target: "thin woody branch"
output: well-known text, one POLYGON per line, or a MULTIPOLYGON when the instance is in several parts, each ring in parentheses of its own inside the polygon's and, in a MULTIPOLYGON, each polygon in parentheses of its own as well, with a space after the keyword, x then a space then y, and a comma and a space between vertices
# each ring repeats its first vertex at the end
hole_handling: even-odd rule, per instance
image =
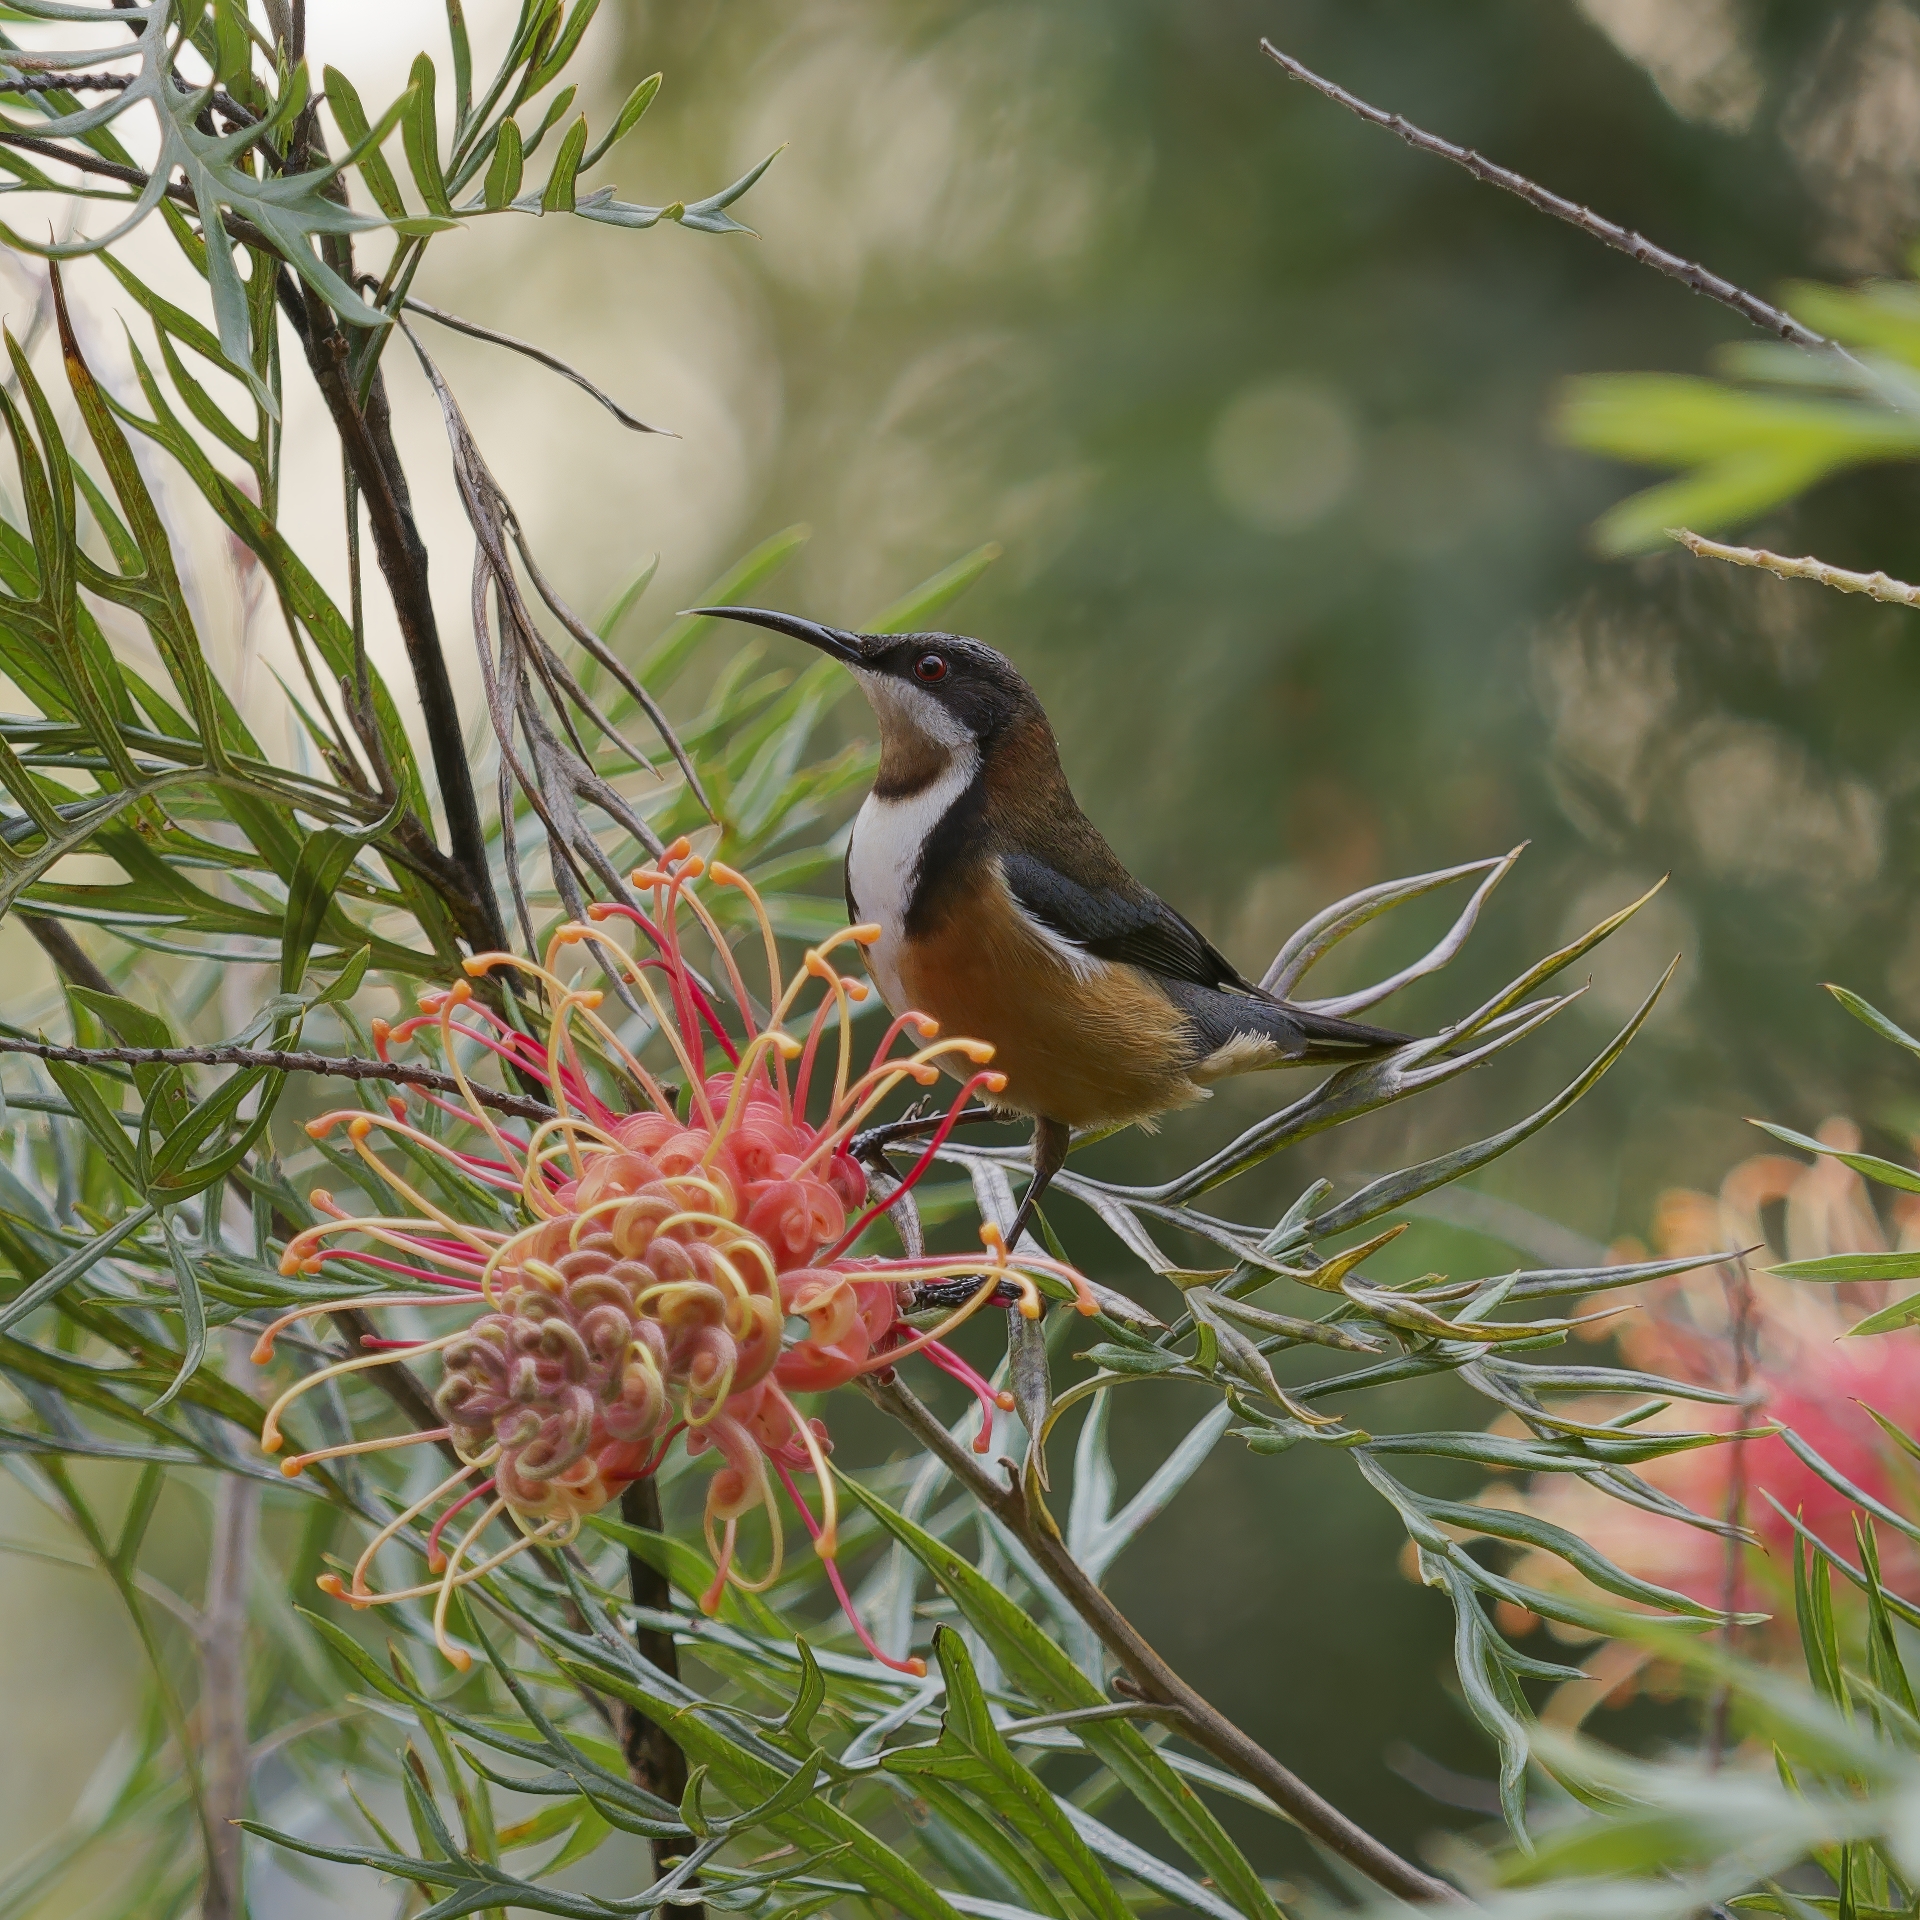
POLYGON ((355 1056, 334 1056, 311 1052, 222 1045, 174 1048, 84 1048, 0 1034, 0 1052, 83 1066, 200 1065, 269 1069, 357 1081, 387 1082, 465 1097, 498 1112, 538 1122, 554 1118, 553 1106, 529 1097, 500 1092, 469 1081, 464 1088, 451 1074, 427 1067, 355 1056))
POLYGON ((1457 1904, 1463 1898, 1456 1889, 1404 1859, 1332 1805, 1225 1716, 1176 1673, 1116 1607, 1071 1554, 1056 1530, 1036 1519, 1022 1488, 996 1479, 895 1376, 866 1375, 860 1383, 877 1405, 907 1426, 989 1510, 1021 1540, 1063 1596, 1118 1660, 1143 1702, 1172 1709, 1184 1734, 1266 1795, 1303 1830, 1383 1888, 1412 1901, 1457 1904))
POLYGON ((1920 608, 1920 588, 1896 579, 1880 570, 1870 574, 1841 569, 1811 556, 1792 558, 1763 549, 1724 544, 1707 539, 1688 529, 1670 528, 1667 535, 1697 557, 1714 559, 1738 566, 1766 571, 1784 579, 1809 580, 1843 593, 1862 594, 1880 602, 1920 608))
POLYGON ((1260 49, 1285 72, 1372 125, 1384 128, 1418 151, 1435 155, 1464 168, 1476 178, 1513 194, 1532 206, 1733 311, 1755 325, 1798 347, 1830 352, 1851 361, 1853 357, 1835 341, 1811 329, 1784 311, 1701 265, 1653 244, 1639 233, 1613 222, 1468 148, 1416 127, 1401 115, 1377 107, 1314 72, 1263 38, 1260 49))

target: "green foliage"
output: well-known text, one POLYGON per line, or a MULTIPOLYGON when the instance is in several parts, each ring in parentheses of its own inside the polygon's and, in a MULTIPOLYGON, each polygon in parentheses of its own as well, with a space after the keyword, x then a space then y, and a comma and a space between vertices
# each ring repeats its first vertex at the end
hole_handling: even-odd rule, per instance
POLYGON ((1837 473, 1872 464, 1913 460, 1920 452, 1920 284, 1885 280, 1851 290, 1805 283, 1788 288, 1787 305, 1794 314, 1848 350, 1823 355, 1775 344, 1744 343, 1722 350, 1719 379, 1645 374, 1588 375, 1570 382, 1559 416, 1559 431, 1571 443, 1636 464, 1672 469, 1677 477, 1627 499, 1602 516, 1595 533, 1602 550, 1620 555, 1656 547, 1671 527, 1713 531, 1750 521, 1837 473))
MULTIPOLYGON (((40 1037, 10 1028, 0 1192, 0 1456, 116 1593, 146 1660, 150 1710, 128 1767, 0 1891, 0 1914, 46 1908, 115 1848, 123 1913, 184 1912, 235 1818, 283 1849, 407 1882, 418 1913, 636 1914, 694 1895, 721 1909, 795 1917, 854 1899, 913 1915, 1113 1917, 1145 1907, 1275 1920, 1279 1901, 1217 1807, 1287 1824, 1278 1775, 1115 1678, 1101 1580, 1230 1434, 1284 1474, 1297 1447, 1331 1448, 1396 1515, 1454 1612, 1463 1696, 1498 1748, 1507 1817, 1522 1834, 1533 1682, 1565 1672, 1509 1645, 1490 1610, 1504 1600, 1589 1628, 1612 1618, 1500 1577, 1479 1549, 1514 1542, 1556 1555, 1605 1591, 1692 1628, 1707 1616, 1557 1528, 1425 1492, 1423 1461, 1472 1461, 1577 1475, 1633 1505, 1699 1525, 1635 1469, 1720 1436, 1587 1423, 1555 1410, 1566 1394, 1718 1397, 1630 1371, 1555 1363, 1574 1326, 1552 1302, 1678 1271, 1686 1262, 1409 1277, 1383 1259, 1409 1202, 1489 1166, 1566 1112, 1620 1057, 1660 990, 1550 1100, 1490 1133, 1335 1195, 1313 1182, 1277 1218, 1226 1219, 1201 1199, 1306 1139, 1442 1088, 1540 1033, 1579 996, 1553 985, 1623 924, 1638 902, 1533 964, 1442 1032, 1297 1093, 1200 1163, 1147 1186, 1064 1172, 1053 1192, 1109 1236, 1095 1319, 1014 1320, 990 1454, 1023 1458, 1020 1526, 969 1475, 972 1416, 844 1479, 856 1608, 900 1663, 935 1616, 929 1678, 869 1657, 840 1619, 817 1558, 706 1616, 691 1604, 712 1570, 671 1520, 685 1455, 660 1468, 667 1532, 601 1517, 568 1548, 501 1564, 455 1602, 458 1632, 489 1664, 448 1684, 434 1665, 432 1607, 397 1601, 388 1646, 289 1600, 385 1526, 395 1564, 426 1555, 418 1453, 350 1452, 290 1481, 265 1461, 247 1336, 328 1299, 350 1355, 376 1282, 281 1270, 287 1243, 367 1178, 351 1152, 302 1131, 311 1047, 375 1068, 343 1097, 381 1115, 373 996, 456 979, 513 907, 526 948, 662 846, 690 834, 754 879, 783 937, 811 941, 838 927, 838 833, 873 759, 815 744, 844 683, 833 663, 770 669, 757 642, 721 657, 712 621, 681 616, 640 637, 645 572, 597 624, 581 620, 542 573, 451 392, 423 351, 477 546, 493 801, 463 848, 458 778, 474 755, 432 712, 438 634, 407 633, 428 738, 420 751, 365 650, 362 610, 334 604, 279 513, 285 339, 308 357, 347 460, 355 563, 360 507, 406 491, 363 430, 422 250, 446 227, 508 210, 720 234, 764 165, 709 199, 657 209, 585 183, 658 92, 644 81, 596 143, 571 83, 596 1, 527 0, 493 76, 477 81, 462 14, 449 4, 447 62, 421 52, 402 95, 375 110, 332 68, 319 96, 276 8, 149 6, 98 11, 25 0, 28 19, 131 35, 67 50, 0 48, 9 75, 71 77, 71 91, 13 90, 0 158, 24 189, 55 194, 47 149, 111 182, 118 214, 99 238, 19 250, 101 258, 140 325, 121 371, 88 365, 53 280, 65 397, 26 344, 11 342, 4 410, 17 483, 0 507, 0 665, 27 711, 0 715, 0 909, 24 913, 71 972, 71 1051, 35 1063, 40 1037), (138 442, 249 557, 279 605, 305 684, 285 697, 303 752, 270 752, 220 682, 182 536, 156 505, 138 442), (270 1579, 213 1552, 201 1604, 159 1581, 156 1513, 193 1502, 229 1544, 258 1515, 270 1579), (1123 1501, 1109 1439, 1141 1389, 1175 1382, 1207 1407, 1123 1501), (163 298, 111 248, 157 211, 204 286, 202 314, 163 298), (1394 1396, 1456 1378, 1521 1431, 1401 1431, 1394 1396), (665 1730, 693 1771, 671 1797, 627 1756, 636 1716, 665 1730), (263 1806, 245 1784, 261 1745, 281 1753, 298 1786, 263 1806), (611 1849, 633 1890, 584 1894, 563 1877, 611 1849), (162 165, 144 178, 115 128, 139 125, 162 165), (244 1643, 237 1733, 219 1656, 244 1643), (1072 1434, 1073 1468, 1057 1493, 1044 1451, 1072 1434), (70 1467, 117 1476, 105 1503, 70 1467), (234 1023, 231 981, 263 996, 234 1023), (362 274, 354 246, 390 249, 362 274)), ((1276 955, 1266 983, 1284 996, 1357 931, 1451 886, 1472 888, 1448 931, 1410 966, 1319 1006, 1356 1014, 1456 959, 1514 855, 1375 886, 1320 913, 1276 955)), ((303 1403, 322 1439, 419 1432, 426 1379, 341 1371, 303 1403)), ((1009 1225, 1027 1154, 953 1138, 947 1210, 1009 1225)), ((400 1135, 394 1148, 428 1209, 507 1221, 512 1201, 400 1135)), ((873 616, 876 629, 929 623, 993 561, 983 546, 873 616)), ((723 604, 768 582, 801 546, 794 528, 749 553, 702 597, 723 604)), ((544 1040, 544 1006, 487 983, 497 1018, 544 1040)), ((1908 1700, 1890 1625, 1869 1664, 1887 1700, 1908 1700)), ((282 1359, 299 1378, 342 1354, 290 1332, 282 1359)), ((916 1240, 927 1222, 909 1196, 874 1233, 916 1240)), ((620 1029, 637 1054, 658 1040, 638 1013, 620 1029)))

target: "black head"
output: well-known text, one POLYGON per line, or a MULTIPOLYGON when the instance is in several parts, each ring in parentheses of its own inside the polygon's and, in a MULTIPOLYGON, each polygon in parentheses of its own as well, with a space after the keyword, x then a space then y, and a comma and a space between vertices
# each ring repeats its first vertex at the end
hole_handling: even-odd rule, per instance
POLYGON ((801 640, 839 660, 855 673, 881 721, 883 736, 907 728, 951 749, 967 741, 985 746, 1022 722, 1045 718, 1030 687, 1005 656, 977 640, 945 633, 863 634, 828 627, 784 612, 742 607, 690 608, 690 613, 756 624, 801 640))

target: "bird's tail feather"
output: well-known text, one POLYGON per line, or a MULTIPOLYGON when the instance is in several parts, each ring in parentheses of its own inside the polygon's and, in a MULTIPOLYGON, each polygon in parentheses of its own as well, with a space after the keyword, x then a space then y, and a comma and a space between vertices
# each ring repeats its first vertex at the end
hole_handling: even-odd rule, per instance
POLYGON ((1346 1063, 1378 1057, 1408 1043, 1413 1036, 1315 1011, 1262 995, 1187 987, 1172 989, 1195 1028, 1210 1078, 1269 1066, 1315 1063, 1346 1063))

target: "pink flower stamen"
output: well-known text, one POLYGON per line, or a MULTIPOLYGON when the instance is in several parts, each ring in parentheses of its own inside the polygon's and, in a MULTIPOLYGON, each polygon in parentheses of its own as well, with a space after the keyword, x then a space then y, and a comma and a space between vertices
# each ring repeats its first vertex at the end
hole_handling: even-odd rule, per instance
MULTIPOLYGON (((399 1098, 390 1114, 340 1110, 311 1124, 316 1137, 342 1125, 361 1165, 402 1203, 393 1215, 353 1215, 323 1192, 312 1197, 321 1220, 288 1242, 282 1270, 311 1273, 342 1260, 394 1282, 439 1285, 441 1294, 374 1294, 300 1309, 277 1325, 336 1308, 459 1305, 457 1330, 419 1342, 382 1332, 363 1338, 361 1352, 295 1380, 267 1411, 262 1445, 277 1451, 282 1418, 316 1385, 405 1359, 441 1356, 435 1402, 459 1470, 374 1536, 346 1585, 329 1573, 322 1586, 359 1607, 433 1595, 436 1639, 456 1666, 470 1658, 446 1637, 451 1595, 536 1541, 564 1544, 635 1481, 658 1472, 673 1444, 714 1456, 703 1526, 716 1574, 700 1604, 711 1612, 730 1586, 764 1592, 778 1579, 783 1551, 776 1474, 798 1510, 860 1644, 894 1670, 920 1674, 924 1663, 883 1656, 856 1615, 836 1563, 837 1507, 824 1426, 794 1404, 921 1350, 976 1398, 987 1421, 1005 1400, 940 1339, 1009 1282, 1029 1318, 1042 1311, 1035 1273, 1070 1279, 1089 1307, 1084 1281, 1060 1262, 1012 1256, 990 1231, 984 1251, 897 1259, 851 1258, 848 1251, 881 1212, 844 1143, 872 1105, 906 1077, 927 1081, 960 1056, 983 1065, 985 1048, 957 1039, 894 1055, 903 1034, 933 1040, 934 1023, 911 1012, 890 1022, 865 1074, 852 1073, 853 1005, 867 990, 839 973, 827 956, 876 932, 852 928, 820 944, 783 985, 773 929, 752 886, 726 868, 714 880, 739 890, 758 922, 770 969, 769 1012, 756 1013, 719 924, 690 886, 703 867, 684 840, 634 882, 653 893, 653 914, 611 905, 556 931, 541 963, 503 952, 474 955, 460 983, 420 997, 420 1016, 373 1030, 380 1055, 432 1026, 466 1101, 416 1096, 477 1130, 472 1151, 409 1123, 399 1098), (569 947, 589 944, 639 991, 687 1081, 688 1119, 600 1015, 601 993, 571 986, 555 971, 569 947), (499 1130, 452 1054, 466 1041, 548 1088, 556 1114, 521 1140, 499 1130), (375 1145, 396 1141, 516 1199, 520 1225, 477 1224, 375 1145), (474 999, 470 979, 504 968, 533 977, 552 1013, 543 1043, 474 999), (372 1560, 412 1519, 439 1509, 426 1537, 433 1582, 392 1592, 367 1588, 372 1560), (913 1286, 954 1277, 978 1281, 966 1302, 930 1332, 909 1338, 899 1312, 913 1286), (612 1110, 590 1090, 585 1043, 619 1063, 631 1109, 612 1110), (740 1524, 763 1508, 772 1530, 772 1559, 757 1578, 740 1567, 740 1524), (806 1117, 814 1065, 830 1041, 837 1059, 825 1119, 806 1117), (809 981, 823 989, 799 1045, 785 1024, 809 981), (710 991, 682 951, 683 932, 715 947, 710 991), (634 957, 616 944, 605 923, 627 921, 656 949, 634 957), (807 1508, 791 1477, 802 1470, 819 1480, 824 1519, 807 1508), (448 1523, 484 1500, 451 1554, 441 1548, 448 1523), (514 1530, 500 1550, 479 1549, 497 1519, 514 1530), (705 1071, 710 1040, 727 1056, 721 1071, 705 1071)), ((967 1101, 998 1076, 956 1071, 962 1087, 899 1190, 910 1191, 931 1168, 967 1101)), ((323 1448, 287 1465, 411 1445, 433 1436, 408 1435, 323 1448)))

